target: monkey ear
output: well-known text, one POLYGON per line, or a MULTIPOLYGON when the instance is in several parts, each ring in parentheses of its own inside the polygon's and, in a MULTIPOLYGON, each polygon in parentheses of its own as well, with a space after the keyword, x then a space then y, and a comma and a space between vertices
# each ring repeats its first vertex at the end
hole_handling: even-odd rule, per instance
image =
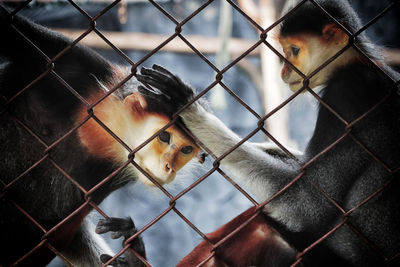
POLYGON ((145 99, 139 92, 136 92, 129 95, 123 100, 125 106, 131 111, 132 115, 136 118, 140 118, 146 115, 147 111, 146 112, 147 103, 145 99))
POLYGON ((339 26, 333 23, 332 23, 325 25, 322 31, 323 37, 329 44, 344 45, 348 44, 349 37, 339 26))

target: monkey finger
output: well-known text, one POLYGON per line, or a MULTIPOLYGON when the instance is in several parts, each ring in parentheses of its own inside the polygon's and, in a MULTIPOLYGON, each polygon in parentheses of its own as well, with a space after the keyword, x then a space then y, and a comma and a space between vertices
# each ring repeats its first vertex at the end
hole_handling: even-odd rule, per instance
POLYGON ((184 97, 189 94, 189 95, 193 95, 193 90, 190 88, 182 81, 179 78, 175 77, 170 78, 156 71, 148 69, 141 69, 144 71, 137 75, 137 79, 142 82, 150 85, 156 88, 162 92, 174 98, 180 98, 184 97))
MULTIPOLYGON (((162 105, 164 104, 169 102, 167 101, 171 98, 170 97, 160 92, 155 91, 140 85, 138 88, 139 93, 145 97, 146 101, 147 102, 158 103, 160 104, 158 105, 162 105)), ((149 106, 150 103, 148 103, 149 106)))
POLYGON ((143 83, 151 86, 159 90, 164 93, 167 92, 168 92, 168 87, 169 87, 164 81, 155 79, 154 77, 150 75, 138 74, 136 78, 137 78, 137 80, 143 83))
POLYGON ((178 77, 169 73, 170 74, 166 74, 160 71, 154 69, 150 69, 143 67, 140 72, 141 75, 148 76, 152 78, 154 80, 161 82, 169 87, 178 87, 182 85, 184 83, 178 77))
POLYGON ((155 90, 151 87, 146 87, 142 85, 139 85, 138 88, 139 93, 140 93, 145 96, 151 97, 156 99, 161 98, 165 98, 166 96, 161 91, 155 90))
POLYGON ((135 227, 133 221, 129 218, 117 218, 111 217, 113 218, 101 219, 100 219, 95 229, 96 233, 100 234, 105 233, 110 231, 114 232, 119 231, 124 231, 132 229, 136 228, 135 227))
POLYGON ((171 102, 171 99, 167 98, 164 94, 158 92, 156 93, 149 89, 139 85, 138 89, 139 91, 145 99, 147 104, 147 111, 165 114, 165 115, 170 116, 175 113, 177 109, 177 105, 171 102))
MULTIPOLYGON (((118 258, 111 262, 109 266, 118 267, 122 267, 129 266, 127 260, 124 258, 118 257, 120 258, 118 258)), ((101 255, 100 256, 100 260, 101 260, 103 264, 109 261, 109 260, 113 257, 107 254, 103 254, 101 255)))
POLYGON ((168 70, 160 65, 156 64, 153 64, 153 66, 151 66, 151 68, 160 72, 162 72, 170 76, 176 76, 173 74, 168 70))
POLYGON ((101 259, 102 263, 106 263, 108 261, 113 257, 107 254, 101 254, 100 257, 100 261, 101 259))
POLYGON ((164 96, 175 101, 179 102, 183 100, 182 96, 179 93, 175 86, 170 86, 167 84, 153 78, 153 76, 147 75, 143 75, 139 74, 138 73, 137 78, 139 81, 148 85, 155 88, 164 94, 164 96))
POLYGON ((110 235, 112 239, 116 239, 120 238, 120 237, 125 235, 123 231, 118 231, 114 232, 111 232, 111 235, 110 235))
POLYGON ((189 86, 180 78, 176 75, 171 73, 171 72, 159 65, 155 64, 152 67, 153 69, 157 71, 165 74, 171 78, 178 88, 179 86, 181 90, 184 90, 194 94, 194 90, 189 86))
POLYGON ((97 234, 101 234, 105 233, 109 231, 109 227, 106 220, 102 219, 100 219, 95 229, 95 231, 97 234))
POLYGON ((155 70, 145 69, 142 74, 148 78, 159 82, 164 84, 163 88, 157 88, 166 93, 164 89, 168 90, 168 94, 174 98, 180 98, 181 100, 185 100, 189 99, 193 97, 195 93, 195 91, 192 87, 188 85, 177 76, 172 74, 168 71, 157 65, 155 65, 155 70), (168 79, 163 75, 159 69, 160 68, 168 74, 166 75, 172 75, 168 79))
POLYGON ((131 218, 130 217, 122 218, 110 217, 112 218, 108 219, 109 223, 114 231, 117 230, 124 230, 128 229, 135 228, 135 226, 131 218))
POLYGON ((162 73, 170 77, 170 78, 177 88, 179 88, 182 90, 184 90, 194 93, 191 87, 187 86, 187 84, 178 76, 172 73, 166 69, 159 65, 155 64, 153 64, 152 68, 157 71, 162 73))
POLYGON ((108 227, 100 226, 96 226, 95 232, 98 234, 103 234, 108 232, 109 231, 108 227))
POLYGON ((156 70, 165 74, 169 76, 175 77, 177 76, 171 73, 171 72, 159 65, 155 64, 153 64, 152 69, 156 70))
POLYGON ((167 83, 176 82, 173 80, 173 76, 170 76, 156 70, 151 69, 143 67, 140 71, 140 74, 145 75, 151 76, 157 80, 167 83))

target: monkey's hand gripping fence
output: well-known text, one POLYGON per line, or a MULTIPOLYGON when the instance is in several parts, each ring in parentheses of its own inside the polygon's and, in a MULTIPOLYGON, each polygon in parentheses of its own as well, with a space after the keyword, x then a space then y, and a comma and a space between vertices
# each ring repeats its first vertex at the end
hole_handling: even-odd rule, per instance
MULTIPOLYGON (((248 49, 223 68, 219 69, 202 54, 182 33, 185 24, 202 12, 211 4, 213 0, 206 1, 187 17, 180 22, 172 16, 158 3, 152 0, 148 0, 159 12, 159 16, 165 16, 176 25, 175 30, 170 36, 138 61, 134 62, 117 47, 112 44, 96 27, 96 21, 111 9, 117 5, 120 1, 111 2, 106 8, 94 16, 90 16, 72 0, 68 0, 69 4, 76 8, 82 16, 86 17, 90 25, 82 35, 54 57, 50 58, 17 28, 13 26, 17 32, 32 45, 36 51, 46 61, 46 71, 34 79, 11 98, 2 97, 1 111, 2 115, 7 113, 7 109, 19 96, 23 94, 44 77, 50 75, 59 81, 64 90, 68 90, 87 107, 88 115, 82 122, 66 132, 66 134, 49 145, 36 133, 20 120, 17 113, 13 118, 19 124, 43 146, 43 156, 36 162, 22 173, 16 175, 15 179, 8 183, 2 182, 1 199, 11 203, 34 224, 43 231, 42 241, 13 265, 17 265, 40 248, 46 247, 63 260, 68 266, 73 265, 48 241, 48 237, 67 224, 78 214, 90 208, 97 210, 103 217, 108 217, 91 199, 92 194, 113 177, 124 169, 128 164, 132 164, 141 171, 145 173, 133 160, 135 153, 157 136, 156 134, 151 137, 139 147, 132 149, 122 142, 118 136, 109 129, 97 118, 94 109, 97 105, 125 83, 136 74, 137 70, 149 57, 158 52, 172 40, 176 38, 180 39, 216 73, 215 80, 196 97, 191 101, 194 102, 218 84, 254 116, 258 119, 258 123, 252 132, 243 138, 241 142, 234 146, 221 157, 217 157, 206 147, 202 147, 213 157, 213 168, 177 195, 172 195, 148 174, 145 175, 169 198, 169 207, 151 221, 125 242, 124 248, 104 265, 105 266, 131 248, 129 243, 152 226, 170 212, 174 212, 206 241, 212 246, 208 257, 198 266, 205 264, 213 257, 219 257, 215 251, 256 217, 253 216, 232 232, 215 244, 178 210, 176 203, 180 198, 210 176, 213 172, 217 172, 252 202, 256 209, 255 215, 261 212, 263 208, 302 178, 307 171, 307 167, 317 162, 320 157, 335 147, 344 137, 351 137, 366 153, 387 170, 387 183, 381 187, 350 210, 345 210, 326 193, 319 188, 315 188, 334 205, 342 215, 343 220, 313 243, 298 253, 297 260, 291 266, 298 266, 302 261, 302 257, 344 225, 349 225, 346 218, 356 210, 370 201, 385 188, 391 185, 395 174, 399 172, 400 166, 394 169, 389 167, 352 135, 352 128, 371 112, 383 103, 385 99, 378 101, 375 106, 353 121, 346 121, 317 95, 313 90, 308 87, 308 81, 347 49, 340 50, 333 58, 316 69, 312 74, 307 76, 299 71, 278 51, 267 41, 267 37, 271 30, 278 25, 295 10, 306 2, 310 2, 325 12, 316 2, 303 0, 292 10, 268 27, 263 28, 241 9, 234 1, 225 0, 255 28, 260 32, 259 39, 248 49), (264 122, 304 91, 308 91, 312 95, 335 116, 343 122, 345 129, 341 137, 309 161, 301 164, 301 173, 269 199, 259 203, 220 169, 220 161, 239 146, 257 133, 262 132, 291 158, 297 159, 264 128, 264 122), (223 76, 227 71, 260 46, 266 46, 283 61, 291 66, 303 79, 303 87, 266 115, 260 115, 231 91, 222 80, 223 76), (57 145, 87 122, 90 118, 94 119, 114 138, 130 152, 125 163, 106 177, 96 186, 87 191, 50 157, 50 152, 57 149, 57 145), (91 32, 95 33, 101 38, 131 66, 131 73, 101 98, 91 104, 57 74, 54 69, 58 59, 91 32), (37 167, 43 160, 49 160, 53 166, 77 187, 85 196, 86 201, 75 211, 51 229, 46 229, 41 225, 13 199, 10 190, 15 183, 37 167)), ((337 23, 349 36, 351 41, 386 14, 399 1, 394 1, 388 7, 355 33, 351 33, 341 25, 337 23)), ((367 239, 355 228, 350 228, 359 236, 362 241, 382 255, 383 259, 389 264, 400 257, 400 252, 389 258, 380 251, 377 246, 367 239)), ((13 25, 13 17, 31 2, 21 2, 19 7, 9 13, 10 18, 9 23, 13 25)), ((151 266, 148 261, 133 250, 131 251, 147 266, 151 266)), ((172 121, 160 131, 164 130, 175 122, 178 112, 172 121)), ((375 63, 366 56, 365 57, 373 65, 375 63)), ((392 81, 399 87, 400 81, 392 81)), ((399 97, 389 93, 388 97, 399 97)), ((357 50, 362 53, 354 44, 350 43, 357 50)), ((337 21, 327 13, 333 21, 337 21)), ((196 140, 197 138, 188 132, 196 140)))

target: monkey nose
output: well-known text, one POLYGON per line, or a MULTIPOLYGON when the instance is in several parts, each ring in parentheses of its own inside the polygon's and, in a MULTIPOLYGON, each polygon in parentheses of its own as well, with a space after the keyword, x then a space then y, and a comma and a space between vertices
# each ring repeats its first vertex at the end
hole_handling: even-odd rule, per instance
POLYGON ((171 166, 171 164, 167 162, 165 165, 164 169, 167 174, 171 174, 171 173, 175 172, 175 170, 173 166, 171 166))

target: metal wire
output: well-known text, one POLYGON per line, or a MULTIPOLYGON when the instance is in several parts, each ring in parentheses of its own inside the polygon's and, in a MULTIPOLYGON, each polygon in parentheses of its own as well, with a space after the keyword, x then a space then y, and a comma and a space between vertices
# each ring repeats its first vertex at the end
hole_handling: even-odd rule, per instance
MULTIPOLYGON (((302 263, 302 257, 340 228, 346 225, 388 263, 395 261, 400 257, 400 251, 390 259, 386 256, 352 224, 347 219, 350 214, 373 199, 393 182, 395 174, 399 172, 400 166, 393 170, 352 134, 352 128, 374 110, 395 94, 390 93, 363 114, 353 121, 347 121, 331 107, 320 98, 308 85, 310 79, 351 47, 357 49, 368 60, 378 68, 357 46, 352 43, 342 49, 325 62, 309 75, 304 74, 294 66, 266 40, 268 33, 304 4, 309 1, 327 15, 353 40, 393 8, 399 1, 394 1, 375 17, 355 33, 351 33, 316 2, 311 0, 303 0, 289 12, 271 25, 264 29, 231 0, 225 0, 254 27, 261 32, 260 37, 254 44, 221 70, 209 61, 182 33, 182 28, 193 18, 199 14, 211 4, 213 0, 207 1, 192 13, 180 22, 165 10, 160 4, 152 0, 148 0, 159 12, 159 16, 164 16, 176 25, 175 31, 164 41, 158 45, 135 63, 117 47, 103 35, 96 25, 96 21, 116 5, 120 0, 112 2, 95 16, 91 16, 72 0, 67 0, 81 15, 87 18, 89 25, 85 32, 51 59, 13 24, 13 17, 29 4, 30 0, 20 4, 20 6, 9 13, 10 19, 10 24, 17 33, 29 43, 37 54, 47 63, 46 70, 3 104, 0 114, 6 113, 20 125, 43 146, 43 153, 42 157, 20 174, 16 174, 15 178, 10 183, 4 183, 0 196, 9 202, 43 232, 42 240, 25 255, 13 264, 18 264, 35 251, 44 246, 48 248, 61 258, 67 265, 73 266, 61 253, 48 242, 48 236, 55 233, 57 229, 67 224, 70 218, 85 209, 91 208, 98 211, 103 217, 109 217, 92 201, 91 196, 113 177, 122 171, 129 165, 133 165, 149 178, 169 200, 169 206, 165 210, 126 241, 124 248, 105 264, 104 267, 129 249, 147 266, 151 266, 149 262, 130 247, 130 243, 166 215, 173 211, 204 240, 212 246, 209 256, 201 262, 199 266, 206 264, 212 257, 216 256, 215 251, 254 219, 263 209, 267 205, 303 177, 311 164, 317 164, 320 157, 330 151, 342 141, 348 137, 388 172, 387 182, 352 208, 347 211, 338 203, 319 187, 314 185, 316 190, 341 212, 343 218, 340 222, 298 254, 297 259, 291 266, 296 266, 302 263), (149 138, 140 146, 132 150, 95 115, 94 108, 112 93, 123 85, 136 73, 136 69, 148 59, 175 38, 179 38, 191 48, 195 54, 217 73, 215 80, 174 115, 174 119, 161 130, 149 138), (213 167, 205 174, 175 196, 170 193, 134 162, 134 155, 162 131, 177 122, 176 119, 182 111, 214 88, 217 83, 251 114, 259 120, 256 128, 235 145, 218 157, 212 154, 211 150, 200 143, 196 136, 184 129, 187 133, 203 147, 213 157, 213 167), (308 91, 316 98, 319 103, 343 123, 345 127, 343 135, 307 162, 300 163, 292 153, 263 128, 264 122, 275 113, 287 105, 303 91, 308 91), (222 80, 224 74, 261 45, 266 46, 283 61, 302 77, 304 86, 274 109, 262 117, 258 114, 229 88, 222 80), (230 177, 220 169, 220 161, 260 131, 268 137, 290 157, 296 160, 301 166, 301 172, 270 198, 261 203, 256 201, 230 177), (214 244, 191 221, 182 214, 176 206, 177 201, 195 187, 210 176, 213 172, 218 172, 257 208, 253 216, 218 242, 214 244), (94 119, 109 135, 129 152, 128 160, 91 189, 87 191, 72 177, 50 156, 50 152, 57 149, 58 144, 70 136, 90 119, 94 119), (87 35, 92 32, 96 34, 103 40, 123 59, 131 66, 131 73, 92 104, 88 103, 76 90, 54 71, 54 66, 60 58, 75 46, 87 35), (75 96, 77 100, 87 107, 88 114, 80 124, 70 129, 66 129, 66 133, 51 144, 47 144, 44 140, 27 125, 18 118, 18 114, 12 114, 7 109, 19 97, 27 92, 39 81, 50 74, 60 82, 60 90, 67 90, 75 96), (77 209, 51 229, 47 229, 12 199, 11 189, 15 183, 45 161, 49 161, 58 171, 84 194, 86 201, 77 209)), ((400 81, 394 81, 388 77, 396 86, 400 81)))

